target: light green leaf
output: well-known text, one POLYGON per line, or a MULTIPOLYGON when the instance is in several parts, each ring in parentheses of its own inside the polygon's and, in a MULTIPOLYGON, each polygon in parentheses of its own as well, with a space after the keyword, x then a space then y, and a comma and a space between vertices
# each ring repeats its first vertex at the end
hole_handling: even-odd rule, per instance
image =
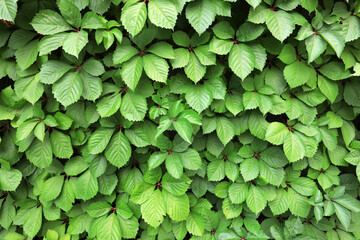
POLYGON ((292 33, 295 27, 295 21, 292 15, 282 10, 277 10, 279 11, 269 11, 269 12, 266 19, 266 24, 268 28, 272 34, 275 38, 282 42, 292 33))
POLYGON ((87 171, 82 174, 78 179, 76 183, 76 194, 77 198, 85 200, 88 200, 92 198, 97 194, 98 190, 98 182, 97 178, 92 175, 88 169, 87 171))
POLYGON ((244 44, 234 44, 230 52, 229 57, 229 66, 234 73, 243 80, 251 73, 255 66, 255 55, 251 48, 244 44))
POLYGON ((216 14, 216 10, 215 5, 211 2, 207 0, 198 0, 200 1, 195 1, 188 4, 186 8, 185 13, 186 17, 191 25, 196 31, 199 35, 206 31, 206 30, 211 24, 215 19, 216 14))
POLYGON ((44 135, 46 136, 45 137, 43 142, 37 139, 33 140, 33 141, 30 146, 25 153, 28 160, 36 166, 40 168, 44 168, 48 167, 51 163, 53 159, 52 151, 52 147, 50 141, 48 133, 44 135))
POLYGON ((314 70, 306 65, 301 61, 298 60, 293 63, 289 65, 287 65, 284 69, 284 75, 285 79, 291 88, 294 88, 300 86, 304 84, 310 80, 313 74, 314 70))
POLYGON ((223 160, 217 160, 210 162, 207 167, 207 176, 209 181, 218 181, 222 180, 225 176, 225 165, 223 160))
POLYGON ((187 219, 186 220, 186 227, 188 231, 192 234, 196 236, 202 236, 204 232, 204 228, 205 226, 203 217, 199 214, 191 211, 187 219))
POLYGON ((251 185, 249 189, 248 194, 246 199, 246 203, 250 210, 257 214, 260 212, 266 207, 267 201, 264 195, 264 191, 259 187, 254 185, 251 185))
POLYGON ((299 134, 290 132, 285 136, 283 148, 286 156, 290 162, 294 162, 299 160, 303 158, 305 155, 305 145, 302 140, 298 135, 299 134))
POLYGON ((132 150, 129 142, 125 135, 120 131, 117 133, 115 133, 107 147, 105 153, 105 155, 108 161, 115 166, 119 168, 126 164, 129 160, 131 155, 132 150))
POLYGON ((40 200, 41 202, 54 200, 56 198, 60 195, 64 181, 64 177, 63 175, 59 175, 59 176, 52 177, 45 181, 41 188, 40 200))
POLYGON ((342 52, 345 46, 345 41, 344 37, 340 32, 332 31, 320 31, 319 33, 326 41, 335 51, 337 56, 340 58, 342 52))
POLYGON ((54 129, 51 133, 50 138, 51 143, 53 152, 54 155, 59 158, 68 159, 73 155, 73 150, 70 137, 67 135, 59 131, 55 130, 54 129))
POLYGON ((173 125, 178 134, 186 141, 189 143, 192 143, 191 138, 192 140, 192 133, 193 129, 191 123, 185 118, 180 118, 174 121, 173 120, 173 125))
POLYGON ((188 78, 189 78, 194 82, 196 83, 201 80, 204 76, 206 72, 206 67, 201 64, 199 60, 193 52, 190 52, 190 55, 188 63, 185 67, 184 70, 188 78))
POLYGON ((336 82, 332 81, 321 75, 318 75, 318 86, 321 92, 333 103, 335 100, 338 94, 339 90, 338 85, 336 82))
POLYGON ((18 187, 20 183, 22 178, 22 174, 19 170, 15 169, 5 170, 7 169, 0 169, 0 189, 4 191, 15 191, 17 187, 18 187))
POLYGON ((9 21, 14 22, 15 16, 16 18, 17 8, 17 1, 15 0, 4 0, 0 2, 0 19, 2 19, 6 21, 9 21))
POLYGON ((19 67, 23 70, 27 69, 29 67, 36 61, 38 53, 38 45, 39 41, 37 40, 33 40, 17 50, 16 51, 15 53, 16 61, 19 67))
POLYGON ((193 85, 187 89, 186 93, 185 98, 190 107, 191 107, 199 113, 200 113, 210 106, 211 103, 213 99, 212 93, 208 87, 204 85, 198 84, 194 85, 193 85))
POLYGON ((142 121, 144 118, 146 114, 147 110, 147 104, 146 99, 142 95, 133 93, 129 91, 123 97, 120 109, 121 114, 128 120, 131 121, 142 121))
POLYGON ((170 218, 176 221, 181 221, 186 220, 189 214, 189 199, 187 195, 186 194, 179 196, 174 196, 170 194, 166 191, 163 191, 162 194, 164 198, 164 200, 166 204, 166 211, 170 218))
POLYGON ((88 39, 88 34, 86 31, 82 30, 81 30, 77 32, 72 32, 68 34, 63 43, 63 50, 67 53, 76 57, 77 58, 82 49, 85 47, 89 40, 88 39))
POLYGON ((24 223, 23 227, 24 231, 29 238, 32 238, 36 236, 36 235, 39 231, 41 227, 42 221, 42 206, 38 207, 39 208, 34 207, 31 209, 29 214, 27 218, 24 223))
POLYGON ((218 119, 217 117, 216 130, 217 136, 218 136, 221 142, 225 145, 234 137, 235 133, 234 125, 232 123, 228 118, 223 117, 219 117, 218 119))
POLYGON ((54 96, 60 103, 66 107, 74 103, 79 100, 83 91, 83 88, 81 79, 79 74, 77 70, 76 72, 70 72, 66 74, 58 81, 53 85, 53 92, 54 96))
POLYGON ((44 35, 54 35, 54 34, 70 30, 72 29, 70 25, 66 22, 60 14, 51 10, 43 10, 36 14, 36 15, 30 23, 37 33, 44 35))
POLYGON ((145 221, 147 223, 151 226, 154 227, 158 227, 163 221, 166 214, 166 207, 162 192, 158 189, 156 189, 149 197, 147 201, 141 205, 141 209, 142 217, 145 221))
POLYGON ((278 122, 273 122, 271 123, 270 123, 267 129, 265 139, 271 143, 275 145, 279 145, 284 143, 285 138, 289 132, 289 131, 285 124, 278 122))
POLYGON ((142 1, 141 2, 137 2, 134 4, 130 4, 127 8, 126 4, 122 9, 121 16, 121 21, 127 31, 134 36, 138 34, 141 31, 145 24, 147 17, 147 12, 146 3, 142 1))
POLYGON ((40 82, 47 84, 52 84, 56 82, 58 80, 67 72, 73 67, 64 62, 55 60, 50 60, 48 61, 47 61, 42 65, 39 77, 40 77, 40 82))
POLYGON ((308 53, 308 63, 310 63, 312 62, 320 56, 325 50, 327 45, 325 40, 320 36, 317 34, 313 34, 312 36, 308 37, 305 41, 306 49, 308 53))
POLYGON ((162 82, 166 82, 168 74, 169 67, 167 63, 164 59, 153 54, 147 54, 143 56, 143 58, 144 70, 148 77, 155 81, 162 82))
POLYGON ((148 13, 150 21, 154 24, 159 27, 171 29, 173 29, 175 26, 176 21, 177 17, 177 13, 175 5, 173 3, 166 0, 153 0, 148 3, 148 13))
POLYGON ((252 158, 245 159, 240 165, 240 170, 243 177, 246 182, 255 179, 259 174, 260 169, 259 160, 254 157, 250 157, 252 158))
POLYGON ((124 63, 123 64, 120 73, 123 81, 127 84, 130 89, 134 90, 138 83, 142 74, 143 68, 143 60, 140 56, 135 56, 128 61, 124 63))
POLYGON ((116 113, 120 107, 121 105, 121 94, 119 93, 115 93, 108 96, 106 96, 100 99, 96 105, 98 113, 99 113, 101 117, 108 117, 116 113))
POLYGON ((101 224, 98 228, 98 236, 100 239, 109 240, 121 240, 122 235, 120 227, 120 223, 118 215, 114 213, 113 213, 108 216, 107 216, 105 220, 101 222, 101 224))
POLYGON ((100 128, 93 132, 89 138, 88 143, 88 149, 91 154, 97 154, 103 152, 107 146, 115 130, 116 129, 104 128, 100 128))

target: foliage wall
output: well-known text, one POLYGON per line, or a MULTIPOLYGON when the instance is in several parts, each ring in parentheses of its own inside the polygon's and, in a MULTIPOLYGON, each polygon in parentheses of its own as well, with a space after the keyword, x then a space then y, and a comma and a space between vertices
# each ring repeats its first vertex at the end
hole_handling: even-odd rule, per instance
POLYGON ((0 0, 0 7, 0 126, 0 239, 11 240, 36 239, 58 240, 83 239, 178 239, 307 239, 360 239, 360 210, 359 191, 360 167, 359 115, 360 111, 360 0, 159 0, 0 0))

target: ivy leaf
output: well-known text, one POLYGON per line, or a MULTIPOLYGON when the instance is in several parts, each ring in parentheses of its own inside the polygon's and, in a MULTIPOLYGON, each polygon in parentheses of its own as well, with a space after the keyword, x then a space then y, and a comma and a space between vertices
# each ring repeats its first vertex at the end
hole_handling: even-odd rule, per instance
POLYGON ((204 221, 203 217, 199 214, 191 211, 187 219, 186 220, 186 227, 188 231, 192 234, 196 236, 202 236, 204 232, 205 224, 204 226, 204 221))
POLYGON ((249 189, 248 194, 246 199, 246 203, 250 210, 257 214, 262 211, 265 207, 267 203, 263 190, 261 188, 254 185, 251 185, 249 189))
POLYGON ((157 26, 164 28, 173 29, 175 25, 177 16, 176 12, 177 13, 175 5, 171 2, 169 2, 165 0, 154 0, 149 2, 148 7, 148 13, 150 21, 157 26))
POLYGON ((204 85, 197 84, 194 86, 192 86, 187 89, 186 93, 185 98, 187 102, 190 106, 191 107, 199 113, 200 113, 210 106, 211 103, 213 99, 212 93, 208 87, 204 85))
POLYGON ((295 27, 295 21, 292 15, 282 10, 277 10, 279 11, 269 11, 269 12, 266 18, 266 24, 268 28, 272 34, 275 38, 282 42, 292 33, 295 27))
POLYGON ((136 2, 138 3, 130 4, 132 3, 128 4, 131 6, 127 6, 123 7, 121 14, 121 21, 127 31, 134 36, 138 34, 141 31, 145 24, 145 22, 147 18, 147 10, 145 2, 136 2))
POLYGON ((42 206, 38 207, 39 208, 34 207, 31 209, 29 214, 24 223, 24 231, 27 235, 28 237, 32 238, 36 236, 36 235, 39 231, 41 227, 42 221, 42 206))
POLYGON ((141 209, 142 217, 145 221, 147 223, 151 226, 153 227, 157 227, 164 221, 164 217, 166 214, 166 207, 162 192, 158 189, 156 189, 149 197, 147 201, 141 205, 141 209))
POLYGON ((308 37, 305 41, 306 49, 308 53, 309 57, 308 59, 308 63, 310 63, 312 62, 320 56, 325 50, 327 45, 325 40, 320 36, 317 34, 313 34, 312 36, 308 37))
POLYGON ((320 31, 319 33, 326 41, 335 51, 337 56, 340 57, 343 50, 345 46, 345 40, 341 33, 334 31, 320 31))
POLYGON ((15 191, 19 185, 21 181, 22 177, 22 173, 19 170, 15 169, 5 170, 7 169, 0 169, 0 189, 4 191, 15 191))
POLYGON ((185 13, 186 17, 191 25, 196 31, 199 35, 206 31, 206 30, 211 24, 215 19, 216 14, 216 10, 215 5, 211 2, 204 0, 200 0, 198 1, 192 2, 187 5, 185 13))
POLYGON ((36 14, 36 15, 30 23, 37 33, 44 35, 54 35, 54 34, 70 30, 72 29, 70 25, 66 22, 60 14, 51 10, 43 10, 36 14))
POLYGON ((92 198, 97 194, 98 190, 98 182, 97 178, 92 175, 88 169, 87 171, 82 174, 78 179, 76 183, 76 194, 77 198, 85 200, 88 200, 92 198))
POLYGON ((192 135, 192 133, 193 129, 191 124, 187 119, 183 118, 178 118, 177 120, 173 121, 173 125, 178 134, 183 138, 186 142, 191 143, 192 135))
POLYGON ((1 3, 0 4, 0 19, 2 19, 6 21, 10 21, 14 22, 15 17, 17 12, 17 2, 14 0, 5 0, 1 3))
POLYGON ((286 156, 290 162, 294 162, 299 160, 303 158, 305 155, 305 145, 302 139, 298 135, 297 133, 292 133, 290 132, 285 136, 283 148, 284 148, 284 152, 286 156))
POLYGON ((235 134, 234 127, 231 121, 224 117, 220 117, 218 118, 217 119, 216 128, 216 132, 221 142, 225 145, 233 138, 235 134))
POLYGON ((88 42, 88 34, 86 31, 82 30, 81 30, 77 32, 72 32, 68 34, 65 38, 63 42, 63 50, 67 53, 76 57, 77 59, 81 50, 85 47, 88 42))
POLYGON ((128 91, 123 97, 120 109, 121 114, 127 119, 130 121, 141 121, 144 119, 147 109, 147 103, 145 98, 141 95, 128 91))
POLYGON ((167 63, 164 59, 157 56, 153 54, 148 54, 143 56, 144 71, 148 76, 150 78, 155 81, 164 82, 166 82, 168 74, 169 67, 167 63))
POLYGON ((114 129, 104 128, 100 128, 93 132, 89 138, 88 143, 88 149, 91 154, 97 154, 103 152, 107 146, 115 130, 114 129))
POLYGON ((101 224, 98 228, 98 237, 102 239, 121 239, 122 233, 121 231, 119 217, 114 213, 113 213, 108 216, 107 216, 105 220, 101 222, 101 224))
POLYGON ((41 202, 54 200, 56 198, 60 195, 64 181, 64 176, 59 175, 61 176, 57 176, 47 179, 42 186, 40 197, 41 198, 39 198, 41 202))
POLYGON ((143 68, 143 60, 142 58, 138 56, 139 57, 134 57, 132 58, 128 61, 123 64, 120 72, 123 80, 128 86, 130 89, 134 90, 138 83, 142 74, 143 68))
POLYGON ((108 161, 115 166, 119 168, 126 164, 130 158, 131 154, 131 148, 130 144, 128 140, 125 136, 120 129, 119 133, 115 133, 107 147, 105 153, 105 155, 108 161))
POLYGON ((80 99, 83 89, 82 82, 80 76, 78 72, 70 72, 66 74, 61 78, 62 79, 53 84, 53 89, 54 97, 62 104, 66 107, 74 103, 80 99))
POLYGON ((230 52, 229 57, 229 66, 234 73, 243 80, 251 73, 255 66, 255 55, 251 48, 244 44, 234 44, 230 52))

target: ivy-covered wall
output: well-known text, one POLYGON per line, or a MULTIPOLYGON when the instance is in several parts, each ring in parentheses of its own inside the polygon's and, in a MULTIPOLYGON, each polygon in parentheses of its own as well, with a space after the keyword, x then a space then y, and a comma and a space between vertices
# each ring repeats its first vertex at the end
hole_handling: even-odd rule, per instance
POLYGON ((54 240, 114 240, 119 239, 200 240, 261 239, 292 240, 360 240, 360 203, 359 199, 360 159, 359 122, 360 104, 360 0, 354 0, 56 0, 0 0, 0 138, 0 239, 11 240, 39 239, 54 240))

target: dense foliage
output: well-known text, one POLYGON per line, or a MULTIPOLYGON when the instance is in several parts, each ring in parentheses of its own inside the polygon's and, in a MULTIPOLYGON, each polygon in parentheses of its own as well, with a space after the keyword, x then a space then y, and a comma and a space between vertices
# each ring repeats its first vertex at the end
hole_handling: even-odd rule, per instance
POLYGON ((326 239, 337 240, 360 239, 360 203, 359 199, 360 159, 359 121, 360 103, 360 1, 306 0, 40 0, 0 0, 0 74, 1 82, 0 105, 0 239, 11 240, 35 239, 59 240, 82 239, 252 239, 301 240, 326 239))

